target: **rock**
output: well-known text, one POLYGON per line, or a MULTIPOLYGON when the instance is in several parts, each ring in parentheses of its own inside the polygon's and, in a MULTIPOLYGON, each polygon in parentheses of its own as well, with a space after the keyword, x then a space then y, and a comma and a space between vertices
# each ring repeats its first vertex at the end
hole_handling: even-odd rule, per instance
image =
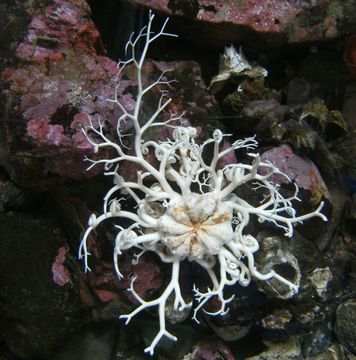
MULTIPOLYGON (((133 254, 138 254, 139 250, 124 253, 119 260, 119 267, 125 278, 119 280, 112 264, 113 238, 111 224, 97 229, 98 236, 90 240, 90 251, 92 255, 89 260, 92 271, 84 274, 80 271, 80 279, 79 291, 82 302, 92 310, 92 315, 95 320, 109 320, 116 319, 120 314, 130 312, 137 303, 127 290, 130 285, 131 277, 137 275, 134 287, 138 293, 145 298, 150 297, 160 289, 165 278, 162 265, 152 253, 146 253, 138 258, 133 254)), ((59 219, 68 238, 68 243, 76 249, 81 236, 81 232, 88 220, 90 214, 87 204, 97 203, 101 202, 100 188, 104 185, 97 180, 85 183, 80 191, 69 190, 62 186, 51 189, 49 200, 59 219), (98 192, 92 192, 93 187, 98 192)), ((67 253, 67 246, 60 248, 51 269, 55 279, 58 283, 69 282, 72 274, 68 273, 63 260, 67 253)))
POLYGON ((216 1, 208 0, 185 1, 177 0, 164 1, 158 0, 131 0, 132 3, 143 5, 169 16, 174 15, 181 18, 181 28, 184 28, 184 35, 200 44, 220 46, 241 41, 250 41, 263 42, 270 44, 300 43, 335 38, 341 35, 356 32, 355 23, 355 4, 351 2, 345 2, 341 0, 318 0, 311 2, 297 0, 293 1, 273 0, 267 2, 253 1, 228 1, 220 0, 216 1))
MULTIPOLYGON (((262 115, 263 116, 270 112, 275 110, 275 106, 272 105, 277 102, 271 98, 276 97, 278 95, 265 86, 263 77, 258 77, 260 78, 247 79, 234 91, 226 96, 223 101, 223 109, 226 114, 236 115, 239 116, 245 105, 246 105, 246 109, 243 115, 253 119, 262 115), (262 110, 265 105, 266 110, 262 110), (264 100, 270 100, 268 101, 262 101, 264 100), (256 107, 256 109, 252 108, 256 107)), ((240 123, 236 125, 240 125, 240 123)))
POLYGON ((258 119, 263 117, 272 111, 275 111, 276 109, 280 107, 280 106, 279 102, 274 99, 270 99, 272 100, 258 100, 247 103, 243 110, 243 114, 245 118, 252 119, 258 119))
POLYGON ((72 2, 64 1, 50 1, 47 7, 38 7, 34 12, 25 37, 17 39, 20 43, 13 55, 17 61, 16 65, 6 68, 1 75, 4 86, 3 94, 6 98, 3 102, 5 117, 1 125, 4 136, 0 139, 1 161, 11 176, 18 184, 42 190, 59 181, 58 177, 77 179, 86 177, 85 166, 82 160, 85 153, 91 153, 91 146, 84 138, 80 128, 88 122, 88 114, 99 113, 108 121, 114 121, 119 114, 104 101, 113 94, 113 87, 110 81, 116 74, 116 63, 104 56, 104 51, 98 31, 89 19, 90 11, 88 6, 84 1, 72 2))
MULTIPOLYGON (((146 319, 142 317, 138 319, 133 318, 127 326, 123 321, 110 321, 102 322, 98 324, 92 323, 64 347, 64 351, 59 352, 61 356, 53 360, 72 359, 69 355, 72 352, 77 355, 73 359, 105 359, 110 350, 112 351, 109 359, 122 360, 143 360, 148 358, 144 352, 144 348, 150 345, 157 329, 157 319, 151 317, 146 319), (91 351, 88 351, 84 348, 91 349, 97 353, 96 357, 90 357, 91 351), (102 358, 99 351, 102 346, 104 353, 102 358), (93 337, 93 344, 90 343, 90 337, 93 337)), ((179 359, 183 359, 184 357, 202 337, 203 333, 195 330, 189 323, 182 324, 168 325, 172 329, 177 337, 177 342, 173 342, 168 339, 164 338, 158 343, 153 358, 158 360, 179 359)))
POLYGON ((310 101, 314 98, 319 98, 325 100, 329 109, 339 109, 342 105, 342 98, 339 93, 344 91, 345 86, 352 80, 345 67, 341 52, 338 53, 334 50, 337 45, 336 44, 331 46, 333 49, 326 49, 321 46, 311 47, 308 54, 300 60, 298 68, 298 75, 310 84, 311 96, 310 101))
POLYGON ((0 332, 1 336, 13 352, 22 358, 47 357, 55 347, 60 345, 65 337, 79 329, 84 321, 83 314, 83 308, 74 287, 69 283, 59 285, 52 280, 51 266, 57 255, 58 248, 66 241, 54 221, 50 219, 42 219, 35 215, 28 215, 18 212, 9 212, 0 215, 0 231, 1 235, 0 250, 2 257, 0 264, 0 285, 2 292, 0 303, 2 318, 0 325, 0 332))
POLYGON ((116 322, 99 323, 92 323, 88 325, 79 333, 72 336, 70 340, 63 344, 61 346, 50 358, 54 360, 65 360, 72 359, 91 360, 95 359, 106 360, 110 360, 114 358, 112 356, 115 352, 116 348, 116 344, 120 335, 118 323, 116 322))
POLYGON ((347 134, 347 125, 343 118, 342 114, 338 111, 334 110, 330 112, 322 100, 318 99, 314 99, 303 106, 303 111, 301 117, 304 121, 306 121, 317 131, 319 130, 325 139, 328 141, 336 139, 347 134))
POLYGON ((3 1, 0 5, 0 11, 9 15, 0 19, 0 26, 3 30, 0 35, 0 55, 1 59, 0 66, 0 73, 2 73, 3 69, 14 64, 13 54, 17 47, 21 38, 26 34, 26 30, 31 20, 31 14, 33 15, 35 9, 32 3, 18 3, 10 1, 3 1))
MULTIPOLYGON (((330 347, 321 353, 317 355, 308 357, 308 360, 343 360, 347 359, 346 355, 344 351, 344 350, 340 344, 332 344, 330 347)), ((353 356, 350 354, 348 355, 352 356, 348 359, 352 360, 353 356)))
POLYGON ((325 307, 317 305, 312 302, 308 304, 304 304, 301 302, 295 310, 296 319, 300 324, 304 326, 304 329, 309 328, 313 329, 317 326, 321 324, 324 320, 326 316, 326 311, 325 307))
MULTIPOLYGON (((186 354, 190 351, 197 342, 201 340, 203 334, 192 327, 189 323, 175 324, 170 327, 177 337, 177 342, 168 341, 170 339, 163 338, 157 346, 157 357, 159 360, 163 360, 172 358, 183 359, 186 354)), ((151 343, 153 338, 156 334, 157 328, 157 319, 152 319, 149 321, 137 321, 136 325, 138 328, 144 342, 145 346, 149 346, 151 343)))
POLYGON ((0 178, 0 212, 12 210, 28 210, 34 207, 39 200, 39 194, 35 192, 28 189, 23 189, 19 187, 12 182, 8 180, 4 180, 0 178))
MULTIPOLYGON (((182 310, 178 309, 174 309, 174 300, 169 298, 166 304, 165 311, 165 317, 167 321, 171 324, 181 323, 182 322, 191 317, 191 308, 186 308, 182 310)), ((189 301, 186 302, 189 303, 189 301)))
POLYGON ((288 342, 282 343, 264 343, 269 348, 263 352, 258 355, 246 358, 246 360, 281 360, 279 359, 288 360, 297 360, 301 359, 301 353, 300 346, 296 338, 290 338, 288 342))
POLYGON ((349 228, 351 233, 354 235, 356 234, 356 195, 354 192, 351 198, 350 203, 348 210, 346 214, 347 218, 347 224, 349 228))
POLYGON ((230 349, 220 341, 215 340, 213 341, 205 341, 197 344, 191 353, 184 356, 183 360, 236 360, 230 349))
POLYGON ((328 289, 329 282, 332 280, 332 274, 329 267, 328 266, 324 268, 315 268, 312 273, 311 280, 312 283, 319 297, 324 298, 328 289))
POLYGON ((303 78, 298 77, 294 77, 289 83, 287 89, 287 105, 293 109, 297 109, 304 105, 304 104, 310 100, 311 94, 311 87, 307 80, 303 78))
POLYGON ((345 91, 344 101, 342 110, 342 114, 347 124, 351 131, 356 129, 356 115, 354 111, 354 109, 356 105, 356 85, 352 82, 346 86, 345 91))
POLYGON ((346 165, 344 161, 340 161, 334 153, 341 154, 348 160, 351 169, 355 160, 352 156, 354 137, 349 134, 334 141, 333 146, 334 152, 332 153, 329 147, 323 138, 308 124, 303 120, 288 119, 281 124, 284 129, 285 133, 282 140, 292 144, 294 151, 304 155, 298 155, 298 159, 296 165, 301 159, 300 166, 305 161, 309 163, 312 167, 317 166, 317 174, 310 168, 310 174, 305 173, 306 167, 302 171, 306 176, 301 176, 300 180, 307 181, 302 185, 297 183, 301 190, 299 194, 302 200, 303 207, 314 207, 318 202, 313 201, 324 199, 325 203, 324 208, 324 214, 328 217, 328 222, 321 225, 320 222, 313 220, 303 223, 303 235, 313 238, 318 237, 317 241, 319 249, 325 249, 330 245, 333 240, 335 232, 343 217, 345 207, 347 198, 347 191, 344 180, 340 171, 342 167, 346 165), (318 172, 322 178, 322 182, 319 182, 318 172), (305 189, 305 186, 310 189, 305 189))
POLYGON ((241 319, 235 319, 236 324, 223 324, 223 326, 216 326, 213 320, 210 320, 207 316, 206 320, 207 322, 214 332, 216 334, 223 340, 229 342, 238 340, 244 337, 248 334, 251 329, 252 325, 248 322, 241 319))
MULTIPOLYGON (((260 250, 256 256, 256 263, 258 264, 259 270, 262 274, 267 273, 273 270, 278 274, 285 278, 299 288, 301 276, 301 272, 297 258, 288 250, 283 249, 281 241, 275 237, 268 237, 263 240, 260 250)), ((291 298, 294 294, 293 290, 286 285, 277 280, 272 278, 270 281, 256 281, 258 288, 267 293, 269 297, 283 299, 285 300, 291 298)))
POLYGON ((265 87, 263 83, 259 82, 261 80, 256 80, 245 86, 242 91, 237 90, 226 96, 223 103, 223 108, 229 118, 229 126, 239 134, 243 133, 249 136, 256 134, 260 142, 267 144, 278 144, 287 136, 287 129, 284 125, 285 120, 296 118, 296 114, 287 106, 281 105, 277 98, 277 94, 265 87))
MULTIPOLYGON (((161 265, 157 259, 153 254, 149 253, 142 255, 139 260, 136 260, 132 252, 130 253, 125 253, 119 260, 119 267, 123 274, 123 279, 118 280, 115 271, 111 265, 109 266, 102 263, 100 267, 101 258, 97 265, 96 270, 88 274, 89 279, 89 283, 93 290, 98 294, 100 294, 100 290, 109 290, 122 293, 124 289, 125 296, 130 302, 136 306, 136 302, 130 293, 126 292, 126 291, 130 286, 132 276, 136 278, 134 285, 135 290, 141 297, 146 298, 151 296, 163 286, 164 273, 162 272, 161 265)), ((113 314, 114 319, 118 314, 113 314)))
POLYGON ((356 353, 356 299, 351 299, 344 302, 339 305, 336 311, 336 319, 334 329, 338 339, 343 346, 352 353, 356 353))
POLYGON ((285 329, 285 327, 290 321, 292 317, 292 314, 286 309, 276 309, 274 312, 268 315, 264 318, 263 318, 261 323, 262 323, 263 328, 267 329, 276 330, 281 330, 285 329))
MULTIPOLYGON (((230 342, 245 338, 253 328, 254 324, 261 318, 261 310, 266 304, 266 297, 262 292, 257 291, 255 283, 253 281, 248 287, 234 286, 236 287, 226 288, 224 294, 226 298, 233 295, 234 297, 227 307, 230 310, 225 314, 218 316, 212 316, 205 314, 203 310, 198 318, 198 319, 202 318, 201 324, 207 324, 209 327, 217 336, 225 341, 230 342)), ((217 298, 213 298, 205 307, 204 309, 210 312, 214 312, 219 310, 221 306, 220 302, 217 298)))
POLYGON ((335 141, 332 146, 333 154, 336 160, 337 166, 342 172, 345 177, 344 179, 352 192, 356 191, 355 190, 356 168, 356 130, 354 130, 349 132, 346 136, 340 138, 335 141))
POLYGON ((133 309, 137 307, 137 303, 131 293, 127 290, 130 286, 131 279, 134 275, 137 277, 134 283, 135 290, 142 298, 147 299, 155 295, 163 287, 164 275, 161 264, 157 260, 153 254, 149 253, 143 255, 138 262, 134 261, 134 257, 132 253, 126 253, 119 258, 119 268, 123 275, 123 279, 118 278, 110 259, 106 260, 104 253, 112 251, 109 243, 104 244, 96 244, 99 248, 96 257, 91 256, 90 263, 92 271, 85 274, 81 280, 80 289, 80 295, 82 302, 92 310, 92 316, 94 320, 110 320, 117 319, 119 315, 130 313, 133 309))
MULTIPOLYGON (((112 357, 113 360, 143 360, 147 359, 147 355, 144 352, 143 335, 144 329, 149 327, 149 326, 153 327, 154 322, 150 322, 140 318, 140 321, 136 321, 136 319, 132 319, 129 326, 125 326, 124 322, 116 321, 116 339, 117 339, 112 357)), ((159 354, 159 348, 155 354, 155 355, 159 354)), ((155 358, 159 358, 158 356, 155 358)))
MULTIPOLYGON (((323 197, 327 196, 328 193, 326 185, 318 169, 313 162, 296 154, 289 145, 283 145, 264 152, 260 160, 270 162, 274 165, 290 179, 295 182, 297 186, 301 189, 307 190, 311 194, 310 203, 315 205, 320 203, 323 197)), ((279 183, 288 183, 288 179, 280 175, 276 175, 270 180, 279 183)), ((263 174, 265 169, 260 169, 263 174)))
POLYGON ((68 268, 65 264, 66 260, 66 256, 69 251, 69 247, 66 243, 64 246, 60 247, 58 251, 58 255, 57 255, 53 264, 52 265, 53 280, 57 285, 62 286, 69 283, 69 284, 73 285, 73 282, 72 277, 68 268))
MULTIPOLYGON (((106 136, 117 139, 117 120, 122 114, 121 109, 106 100, 114 98, 115 86, 114 79, 117 73, 117 63, 106 57, 98 31, 89 19, 90 11, 85 2, 52 1, 46 8, 38 7, 28 27, 26 36, 21 40, 16 52, 17 64, 4 70, 1 76, 3 83, 5 121, 1 124, 4 136, 0 137, 0 164, 5 166, 13 181, 22 186, 42 191, 69 179, 86 179, 103 172, 100 166, 94 167, 90 172, 86 172, 87 165, 83 160, 84 156, 95 157, 92 147, 83 135, 82 128, 88 125, 91 119, 95 128, 99 128, 99 120, 105 121, 104 130, 106 136)), ((174 102, 165 110, 178 114, 185 112, 185 123, 202 124, 208 117, 209 123, 206 127, 200 126, 201 136, 205 138, 207 129, 221 127, 216 119, 220 113, 214 97, 206 91, 206 87, 202 78, 200 67, 197 63, 187 61, 167 63, 146 60, 143 70, 143 83, 155 82, 163 71, 167 71, 167 78, 176 80, 180 83, 171 83, 170 95, 175 92, 174 102)), ((129 111, 134 107, 136 93, 134 67, 128 67, 118 89, 118 96, 123 106, 129 111)), ((158 86, 147 95, 151 98, 143 103, 149 104, 143 111, 142 117, 156 108, 162 87, 158 86)), ((120 130, 124 133, 130 130, 131 124, 122 122, 120 130)), ((157 135, 166 138, 170 131, 166 129, 157 135)), ((136 175, 137 168, 121 168, 129 171, 136 175)), ((158 136, 152 132, 146 136, 158 136)))
MULTIPOLYGON (((284 139, 293 144, 293 150, 289 145, 285 144, 267 151, 263 156, 263 158, 272 162, 283 172, 289 176, 299 187, 299 196, 302 201, 295 204, 296 208, 299 213, 314 209, 322 201, 324 201, 323 213, 328 217, 328 223, 320 222, 319 219, 313 219, 306 221, 300 229, 308 239, 314 239, 318 245, 319 249, 326 249, 332 240, 336 229, 343 216, 347 195, 344 181, 339 171, 334 157, 328 148, 324 140, 307 124, 302 120, 299 122, 291 119, 281 124, 285 129, 284 139), (291 150, 294 155, 286 155, 291 150)), ((348 145, 344 144, 343 150, 339 149, 340 152, 345 150, 348 145)), ((278 177, 276 181, 286 181, 278 177)), ((347 155, 350 156, 350 148, 347 155)), ((349 140, 353 141, 351 137, 349 140)))
POLYGON ((332 327, 330 322, 326 321, 317 328, 309 333, 310 334, 305 335, 302 344, 302 352, 304 357, 308 359, 313 356, 315 356, 324 352, 330 346, 332 338, 332 327))
POLYGON ((356 34, 348 36, 344 39, 343 38, 343 42, 345 45, 345 53, 344 57, 346 64, 348 70, 353 77, 354 78, 356 78, 356 34))

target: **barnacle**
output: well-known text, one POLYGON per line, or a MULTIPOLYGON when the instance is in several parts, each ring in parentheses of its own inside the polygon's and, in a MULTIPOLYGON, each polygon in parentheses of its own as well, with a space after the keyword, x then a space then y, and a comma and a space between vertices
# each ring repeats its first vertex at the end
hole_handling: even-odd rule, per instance
POLYGON ((263 78, 267 76, 267 70, 262 67, 258 65, 252 64, 247 60, 241 48, 240 48, 238 53, 235 48, 232 44, 231 46, 225 47, 224 53, 220 56, 219 67, 219 73, 215 76, 212 79, 209 86, 209 90, 213 93, 217 93, 222 90, 227 83, 231 80, 239 79, 239 82, 243 82, 244 78, 254 79, 257 78, 263 78))
POLYGON ((211 298, 216 297, 220 300, 220 309, 210 315, 225 314, 228 310, 227 304, 233 299, 224 297, 224 287, 239 284, 247 287, 253 277, 263 281, 274 278, 289 288, 293 294, 298 291, 298 286, 278 274, 273 270, 262 274, 256 268, 254 254, 259 248, 259 242, 250 234, 245 234, 245 228, 253 215, 261 222, 269 222, 282 229, 289 238, 293 235, 293 225, 316 216, 326 221, 326 217, 321 213, 323 202, 312 212, 297 217, 292 202, 298 200, 298 187, 293 196, 286 198, 280 192, 278 186, 268 179, 275 174, 283 174, 269 162, 263 162, 257 153, 252 152, 258 145, 253 137, 235 141, 228 147, 222 146, 225 136, 220 130, 215 130, 212 137, 201 143, 197 142, 197 129, 174 124, 182 120, 183 115, 170 114, 168 120, 160 120, 171 99, 163 92, 154 112, 141 126, 139 120, 143 97, 156 86, 169 85, 169 81, 163 80, 163 74, 153 83, 142 87, 142 68, 149 45, 161 36, 175 36, 165 31, 166 22, 157 34, 152 32, 151 27, 154 16, 150 13, 148 25, 144 27, 135 39, 131 37, 126 47, 132 54, 131 59, 119 64, 120 68, 115 90, 119 88, 121 71, 129 64, 135 65, 137 78, 137 93, 135 109, 129 111, 121 103, 117 91, 114 98, 108 100, 121 109, 122 115, 118 120, 118 142, 111 141, 104 133, 104 126, 100 121, 97 129, 92 122, 83 132, 97 153, 103 148, 110 148, 116 152, 116 156, 110 159, 90 160, 90 168, 98 164, 104 164, 105 174, 114 178, 114 184, 104 197, 103 213, 99 216, 91 215, 79 249, 79 257, 84 259, 86 271, 90 270, 88 263, 89 254, 87 240, 92 231, 106 219, 117 219, 117 232, 113 254, 115 269, 120 279, 120 254, 134 247, 142 252, 153 251, 165 262, 172 265, 171 279, 159 297, 148 301, 140 297, 135 290, 135 277, 132 278, 129 290, 139 303, 138 307, 129 314, 120 316, 128 322, 137 314, 146 308, 157 307, 160 329, 150 345, 145 351, 153 354, 155 347, 163 336, 176 340, 175 336, 166 330, 165 310, 168 298, 173 299, 174 310, 181 311, 194 305, 184 300, 179 283, 180 263, 186 259, 195 262, 205 269, 211 281, 211 285, 203 291, 194 286, 195 302, 192 318, 198 321, 197 314, 211 298), (246 149, 251 160, 250 164, 240 163, 226 165, 220 169, 219 162, 224 156, 238 149, 246 149), (172 138, 164 141, 144 140, 143 135, 152 126, 173 127, 172 138), (252 190, 263 189, 262 199, 257 207, 235 193, 237 187, 248 184, 252 190), (131 121, 133 128, 132 140, 133 146, 132 152, 123 146, 120 125, 123 121, 131 121), (119 166, 124 160, 139 167, 136 182, 127 180, 119 174, 119 166), (130 197, 137 205, 131 212, 120 205, 124 196, 130 197), (136 57, 135 47, 143 37, 145 44, 140 57, 136 57), (212 147, 212 156, 208 163, 204 158, 203 154, 207 147, 212 147), (157 165, 148 162, 143 155, 153 154, 157 161, 157 165), (214 271, 218 263, 219 275, 214 271), (129 224, 125 229, 122 224, 129 224))

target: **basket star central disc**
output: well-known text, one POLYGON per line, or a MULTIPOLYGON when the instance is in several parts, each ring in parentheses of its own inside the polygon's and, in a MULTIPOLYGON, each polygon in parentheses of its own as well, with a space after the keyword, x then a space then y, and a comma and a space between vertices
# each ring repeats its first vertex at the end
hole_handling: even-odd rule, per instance
POLYGON ((233 229, 231 223, 234 211, 221 201, 215 199, 212 193, 201 194, 196 194, 192 193, 187 195, 176 198, 169 203, 166 213, 162 216, 159 222, 159 231, 163 242, 170 250, 175 255, 192 259, 201 259, 207 255, 216 255, 224 244, 230 241, 233 237, 233 229))

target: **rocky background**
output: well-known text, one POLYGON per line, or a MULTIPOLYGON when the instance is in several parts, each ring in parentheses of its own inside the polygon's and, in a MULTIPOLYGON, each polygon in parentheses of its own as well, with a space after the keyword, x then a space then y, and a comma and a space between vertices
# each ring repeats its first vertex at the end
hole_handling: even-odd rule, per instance
MULTIPOLYGON (((314 220, 297 227, 296 236, 290 240, 267 228, 257 228, 261 247, 257 264, 263 269, 271 266, 289 278, 302 276, 299 295, 287 300, 270 285, 254 283, 247 288, 228 289, 236 296, 227 315, 217 318, 201 317, 200 325, 193 324, 188 314, 166 314, 179 343, 161 342, 154 359, 236 360, 241 359, 355 359, 356 348, 356 58, 356 2, 351 0, 272 0, 268 1, 152 0, 108 1, 90 0, 4 0, 0 5, 1 112, 0 127, 0 359, 110 360, 151 358, 142 352, 155 334, 156 319, 154 314, 144 314, 125 326, 116 318, 134 307, 135 303, 126 290, 133 273, 137 274, 136 290, 147 299, 158 293, 167 280, 167 269, 154 254, 145 254, 136 265, 130 253, 119 259, 126 278, 117 280, 111 261, 114 234, 111 226, 100 228, 91 245, 91 273, 85 274, 76 254, 89 214, 98 209, 111 180, 103 177, 99 167, 87 172, 84 156, 94 156, 80 129, 88 123, 88 115, 98 115, 107 121, 107 136, 115 136, 115 121, 121 114, 104 100, 112 95, 117 62, 130 33, 146 24, 148 7, 158 13, 157 29, 165 16, 171 16, 169 30, 179 34, 179 39, 163 39, 151 49, 145 68, 145 77, 153 78, 164 69, 170 69, 169 78, 178 80, 171 89, 176 111, 185 111, 191 124, 200 128, 202 138, 216 128, 221 128, 239 138, 256 134, 264 157, 275 164, 298 184, 302 200, 299 211, 309 211, 324 199, 328 224, 314 220), (256 71, 245 73, 230 72, 224 75, 224 81, 215 81, 219 71, 219 56, 230 43, 242 49, 256 71), (261 76, 260 67, 268 70, 268 77, 261 76)), ((201 269, 188 263, 183 268, 181 280, 188 297, 193 282, 205 283, 201 269)), ((120 91, 121 98, 128 108, 133 105, 132 82, 128 77, 120 91)), ((237 154, 238 160, 243 160, 243 154, 237 154)))

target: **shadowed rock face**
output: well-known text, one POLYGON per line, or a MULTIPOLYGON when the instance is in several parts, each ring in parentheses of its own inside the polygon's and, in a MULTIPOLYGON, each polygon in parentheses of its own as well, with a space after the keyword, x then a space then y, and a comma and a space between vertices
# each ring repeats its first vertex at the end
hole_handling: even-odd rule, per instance
POLYGON ((354 353, 356 352, 355 328, 356 322, 356 299, 354 298, 341 303, 338 307, 336 313, 336 323, 335 330, 338 338, 341 344, 354 353))
POLYGON ((47 357, 56 346, 72 331, 77 331, 83 323, 83 307, 73 288, 70 283, 59 285, 52 280, 51 266, 57 255, 58 250, 66 241, 53 219, 44 219, 34 215, 28 215, 17 212, 0 213, 0 231, 1 235, 0 250, 2 255, 0 265, 0 286, 2 290, 0 302, 0 308, 2 319, 0 326, 1 337, 16 354, 24 358, 31 358, 35 356, 47 357))

